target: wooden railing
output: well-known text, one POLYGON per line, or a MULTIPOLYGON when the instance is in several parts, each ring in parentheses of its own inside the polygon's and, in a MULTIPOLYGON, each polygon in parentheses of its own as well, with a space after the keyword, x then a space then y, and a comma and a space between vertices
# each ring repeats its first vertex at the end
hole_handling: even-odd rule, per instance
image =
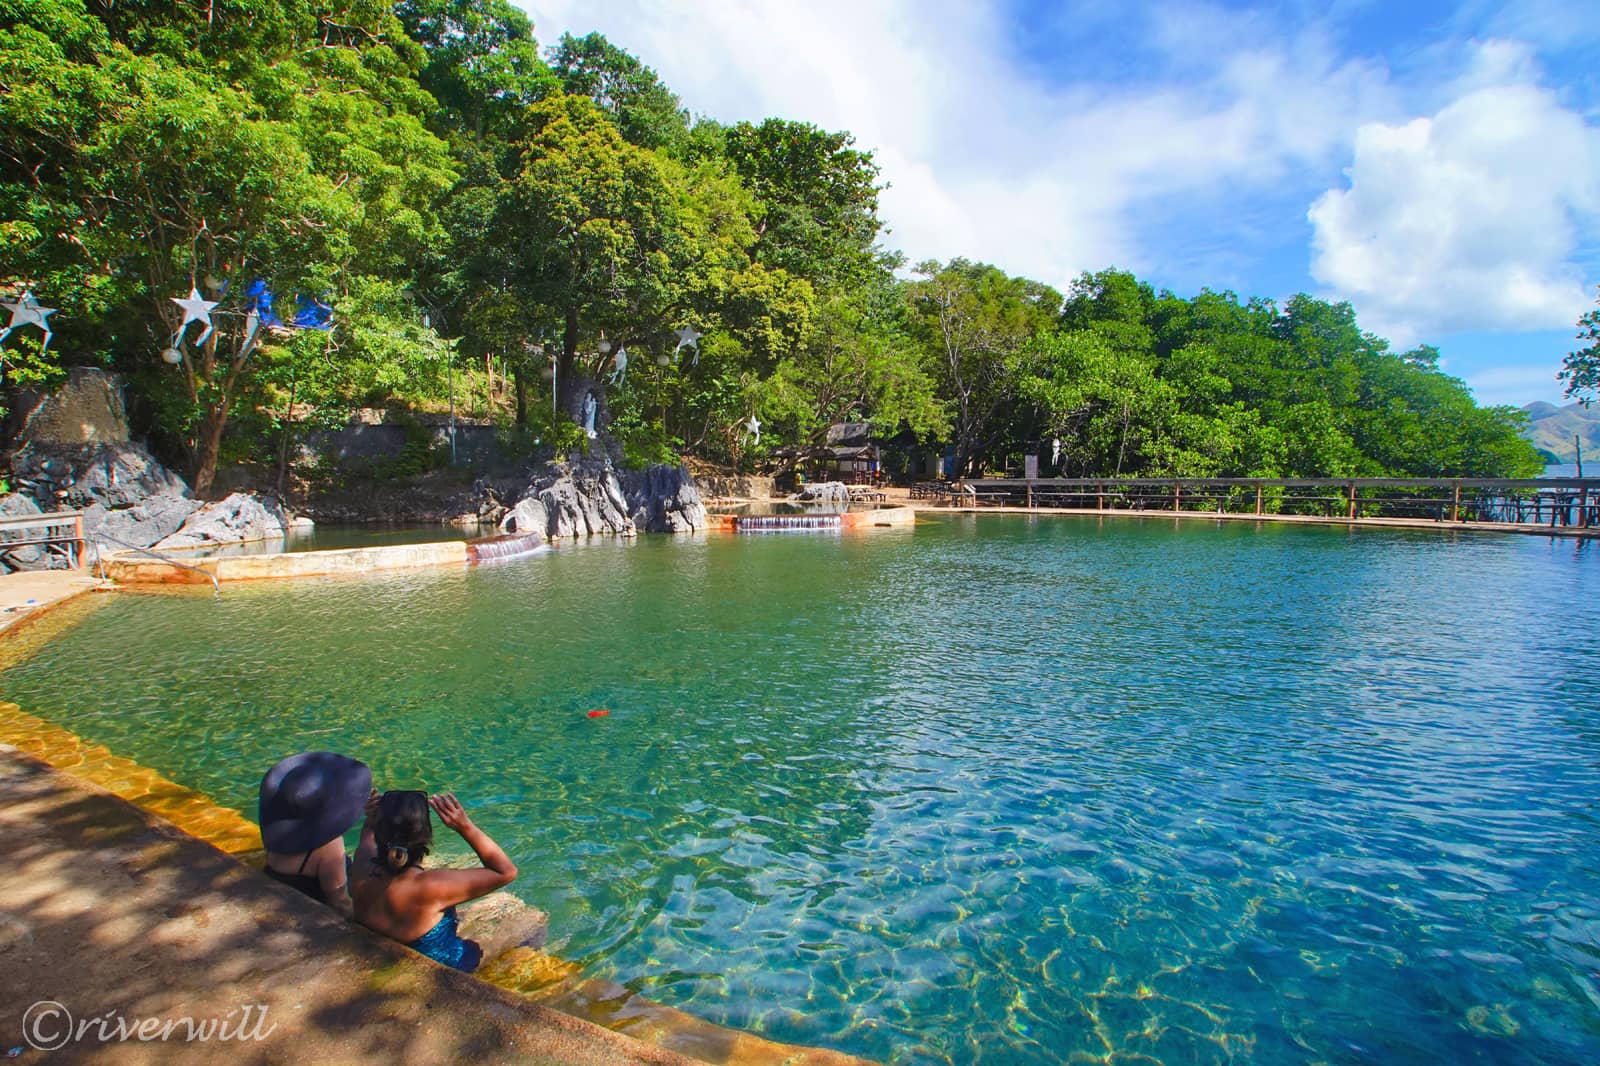
POLYGON ((83 564, 85 541, 83 512, 74 510, 31 515, 0 516, 0 557, 5 557, 19 549, 27 547, 42 547, 48 552, 65 558, 69 568, 78 568, 83 564))
POLYGON ((1600 528, 1600 478, 1499 479, 1479 478, 1308 478, 1286 479, 1244 478, 1039 478, 989 478, 958 481, 939 491, 933 486, 919 486, 921 495, 959 506, 1016 506, 1098 511, 1116 510, 1319 515, 1330 518, 1398 517, 1600 528))

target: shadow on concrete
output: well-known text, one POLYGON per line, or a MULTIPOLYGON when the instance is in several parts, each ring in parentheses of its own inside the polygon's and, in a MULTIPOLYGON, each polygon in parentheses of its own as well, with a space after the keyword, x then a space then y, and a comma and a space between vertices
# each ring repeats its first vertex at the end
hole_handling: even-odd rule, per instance
POLYGON ((238 1066, 284 1062, 680 1064, 692 1059, 595 1026, 442 967, 342 919, 338 915, 128 804, 11 749, 0 749, 0 851, 8 868, 0 882, 0 1052, 23 1046, 19 1061, 122 1063, 227 1061, 238 1066), (80 1031, 79 1038, 48 1054, 29 1048, 23 1026, 31 1004, 49 1000, 63 1005, 75 1021, 35 1009, 36 1038, 80 1031), (186 1019, 222 1024, 207 1040, 191 1039, 186 1019), (118 1021, 136 1027, 147 1018, 146 1039, 116 1039, 118 1021))

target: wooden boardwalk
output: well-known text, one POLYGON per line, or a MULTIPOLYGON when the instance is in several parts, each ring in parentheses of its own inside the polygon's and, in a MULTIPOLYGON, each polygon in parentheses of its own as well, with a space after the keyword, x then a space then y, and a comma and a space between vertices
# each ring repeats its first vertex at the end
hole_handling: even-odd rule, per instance
POLYGON ((1044 510, 1080 514, 1173 515, 1389 525, 1433 528, 1448 527, 1587 534, 1600 530, 1600 478, 1504 479, 1468 478, 1411 479, 1407 478, 1175 478, 990 478, 917 486, 912 495, 937 507, 965 510, 1044 510))

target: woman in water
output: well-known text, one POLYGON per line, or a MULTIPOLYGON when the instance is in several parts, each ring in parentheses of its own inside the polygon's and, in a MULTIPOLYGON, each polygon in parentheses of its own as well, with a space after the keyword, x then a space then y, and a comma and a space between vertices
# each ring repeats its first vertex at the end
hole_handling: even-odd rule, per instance
POLYGON ((481 946, 460 936, 455 906, 480 898, 512 882, 518 871, 502 849, 472 821, 452 794, 428 796, 420 791, 389 791, 372 803, 354 864, 354 915, 359 922, 444 964, 470 973, 482 959, 481 946), (474 850, 483 865, 474 869, 424 869, 422 863, 432 844, 430 808, 474 850))
POLYGON ((259 791, 259 822, 266 855, 265 874, 349 916, 353 907, 348 889, 343 834, 355 825, 373 794, 371 769, 357 760, 329 752, 306 752, 284 759, 266 773, 259 791))

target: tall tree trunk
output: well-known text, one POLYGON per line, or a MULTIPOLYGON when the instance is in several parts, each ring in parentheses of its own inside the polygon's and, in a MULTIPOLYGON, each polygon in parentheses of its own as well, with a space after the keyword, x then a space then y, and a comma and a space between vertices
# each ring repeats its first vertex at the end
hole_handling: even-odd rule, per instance
POLYGON ((519 364, 513 364, 512 373, 514 383, 515 405, 516 414, 515 418, 516 424, 519 428, 525 428, 527 424, 527 405, 526 370, 519 364))
POLYGON ((293 352, 291 348, 291 387, 285 414, 277 474, 277 491, 280 497, 284 496, 290 446, 292 433, 293 410, 297 392, 297 368, 293 361, 293 352))
POLYGON ((218 464, 221 442, 228 420, 228 403, 224 401, 208 407, 197 443, 194 479, 192 487, 194 495, 199 498, 205 498, 210 495, 218 464))
POLYGON ((560 408, 570 414, 573 410, 576 393, 573 388, 573 377, 575 370, 577 348, 579 336, 579 310, 575 307, 566 309, 564 331, 558 371, 558 395, 560 408))

